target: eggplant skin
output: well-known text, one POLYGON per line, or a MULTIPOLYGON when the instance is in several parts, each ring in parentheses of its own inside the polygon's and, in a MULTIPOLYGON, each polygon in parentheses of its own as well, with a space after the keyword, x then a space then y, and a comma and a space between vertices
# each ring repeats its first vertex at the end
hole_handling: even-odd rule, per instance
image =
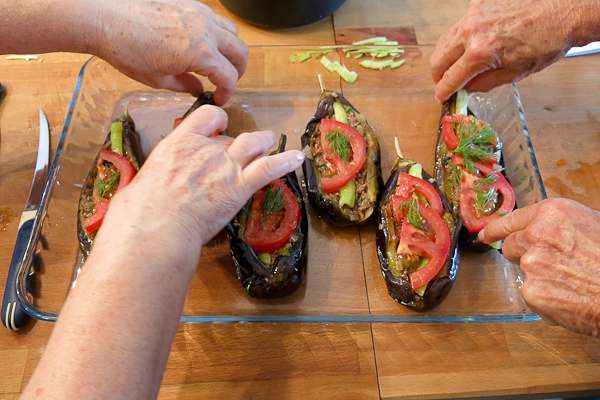
MULTIPOLYGON (((442 120, 444 116, 452 114, 452 110, 456 101, 456 94, 453 94, 442 106, 441 116, 439 121, 438 134, 436 146, 434 176, 439 187, 449 200, 455 213, 458 213, 459 203, 451 201, 452 195, 447 192, 451 190, 446 178, 446 171, 443 160, 444 155, 448 150, 443 138, 442 125, 442 120)), ((459 245, 463 248, 476 253, 485 253, 495 248, 479 241, 477 232, 471 233, 465 228, 461 230, 459 238, 459 245)), ((503 169, 501 172, 509 183, 510 183, 504 171, 504 160, 501 152, 499 163, 503 169)), ((502 143, 498 143, 498 150, 502 148, 502 143)), ((467 113, 474 116, 470 108, 467 113)))
MULTIPOLYGON (((382 206, 395 191, 399 172, 407 173, 414 162, 399 158, 395 163, 390 176, 383 191, 383 197, 378 208, 378 227, 376 233, 376 244, 378 257, 382 274, 388 290, 388 294, 397 302, 415 311, 423 312, 433 309, 439 305, 447 296, 454 282, 458 270, 459 258, 458 239, 462 224, 459 216, 455 214, 436 184, 431 184, 439 193, 445 210, 451 213, 456 224, 451 236, 451 246, 444 266, 437 275, 429 283, 422 297, 417 294, 412 290, 407 272, 400 278, 396 277, 390 269, 387 256, 388 242, 386 230, 387 221, 383 211, 382 206)), ((433 178, 423 170, 423 179, 431 183, 433 178)))
MULTIPOLYGON (((377 198, 370 206, 370 214, 363 220, 352 221, 343 213, 337 201, 325 195, 320 186, 320 178, 313 157, 307 157, 303 165, 303 171, 306 182, 307 196, 312 206, 317 210, 319 215, 327 224, 338 227, 345 227, 365 223, 375 217, 377 205, 381 196, 381 190, 383 183, 380 162, 381 157, 379 144, 373 130, 366 124, 364 137, 367 144, 367 162, 371 162, 376 181, 377 198)), ((332 91, 324 91, 315 114, 308 124, 305 132, 301 137, 302 151, 311 150, 311 138, 323 118, 332 113, 333 108, 334 96, 343 104, 351 108, 358 114, 357 110, 340 94, 332 91)))
MULTIPOLYGON (((85 219, 83 215, 83 208, 86 202, 91 198, 97 173, 97 164, 99 153, 98 153, 83 185, 79 200, 77 224, 77 235, 81 251, 86 259, 89 255, 95 238, 96 232, 88 233, 85 229, 85 219)), ((124 154, 132 163, 135 170, 138 171, 145 160, 145 157, 141 149, 139 133, 135 129, 135 124, 127 112, 118 116, 115 120, 123 122, 123 150, 124 154)), ((111 150, 111 136, 109 131, 107 138, 101 149, 111 150)))
POLYGON ((289 296, 298 290, 306 278, 308 221, 306 209, 295 172, 291 172, 281 178, 291 190, 298 202, 301 212, 301 219, 296 234, 300 233, 299 238, 290 246, 289 255, 280 255, 274 261, 272 269, 266 266, 258 257, 250 245, 240 238, 240 230, 239 225, 230 223, 225 227, 230 245, 230 251, 235 265, 238 278, 245 290, 251 297, 259 299, 274 299, 289 296))

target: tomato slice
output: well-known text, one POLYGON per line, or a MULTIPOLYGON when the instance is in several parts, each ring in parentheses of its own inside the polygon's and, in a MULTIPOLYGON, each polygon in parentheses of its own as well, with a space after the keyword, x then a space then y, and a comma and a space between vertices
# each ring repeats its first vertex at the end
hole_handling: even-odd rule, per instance
POLYGON ((366 143, 360 133, 350 126, 341 122, 327 119, 322 119, 320 126, 321 138, 321 143, 325 159, 332 163, 339 172, 332 177, 321 178, 321 187, 326 194, 342 188, 350 181, 362 167, 366 159, 366 143), (347 160, 345 162, 338 157, 334 152, 326 136, 330 131, 338 128, 342 134, 348 138, 348 142, 352 149, 353 157, 351 161, 347 160))
POLYGON ((431 208, 440 215, 442 215, 444 210, 440 196, 433 186, 424 180, 403 172, 399 172, 396 190, 396 194, 407 198, 412 196, 415 192, 425 197, 431 208))
MULTIPOLYGON (((97 163, 98 167, 101 167, 105 161, 112 163, 120 172, 118 187, 115 193, 130 183, 136 173, 136 170, 127 158, 115 152, 103 149, 101 149, 99 155, 97 163)), ((100 199, 96 204, 94 208, 95 212, 86 219, 84 226, 87 232, 90 233, 98 229, 101 225, 109 206, 110 201, 107 199, 100 199)), ((98 193, 94 187, 93 192, 93 198, 98 199, 98 193)))
POLYGON ((431 229, 431 234, 427 233, 416 228, 409 222, 406 216, 403 218, 400 242, 397 252, 409 252, 420 257, 428 259, 428 263, 422 268, 409 274, 411 285, 413 290, 423 285, 433 279, 444 265, 450 248, 450 233, 443 219, 433 209, 425 207, 419 207, 419 212, 421 216, 427 223, 429 229, 431 229))
POLYGON ((450 150, 455 150, 459 143, 459 139, 456 135, 454 127, 454 124, 459 123, 464 120, 468 120, 466 116, 459 114, 454 114, 452 115, 447 115, 442 118, 442 133, 444 141, 450 150))
POLYGON ((296 198, 292 192, 280 178, 268 184, 275 190, 282 188, 282 196, 284 203, 284 212, 282 217, 281 212, 271 215, 260 227, 258 221, 260 221, 266 192, 268 187, 262 189, 255 193, 252 206, 251 213, 252 218, 248 218, 247 227, 244 236, 245 241, 250 245, 257 254, 272 252, 286 245, 290 238, 296 230, 299 224, 301 216, 301 211, 296 198))
POLYGON ((503 198, 502 204, 494 214, 478 218, 475 214, 475 209, 473 205, 477 192, 470 187, 470 182, 474 181, 472 175, 463 170, 463 181, 461 184, 463 187, 459 197, 459 210, 464 224, 469 232, 480 232, 487 224, 501 217, 497 214, 509 213, 515 208, 515 195, 511 186, 501 173, 488 164, 480 161, 474 161, 475 166, 485 177, 493 174, 497 174, 497 179, 481 188, 485 193, 493 186, 497 192, 502 194, 503 198))

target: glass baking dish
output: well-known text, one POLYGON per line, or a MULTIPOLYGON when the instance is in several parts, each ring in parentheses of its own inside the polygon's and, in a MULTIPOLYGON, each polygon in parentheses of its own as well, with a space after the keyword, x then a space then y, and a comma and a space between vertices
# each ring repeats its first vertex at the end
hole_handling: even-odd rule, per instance
MULTIPOLYGON (((238 280, 225 235, 221 233, 203 248, 198 269, 188 291, 182 322, 344 322, 455 323, 536 321, 540 318, 528 309, 519 292, 523 277, 519 267, 509 262, 496 250, 481 255, 461 250, 460 264, 454 286, 447 298, 438 308, 423 314, 412 311, 393 301, 388 294, 378 263, 375 244, 375 222, 364 226, 340 229, 327 226, 308 204, 309 220, 307 278, 299 291, 286 298, 270 301, 253 299, 246 294, 238 280)), ((304 48, 277 46, 272 47, 251 47, 247 72, 240 81, 235 95, 224 108, 230 119, 226 133, 233 137, 244 131, 267 129, 288 135, 288 148, 300 149, 300 136, 316 109, 320 91, 317 75, 322 74, 326 88, 339 91, 364 114, 378 136, 382 152, 382 169, 385 180, 395 159, 394 138, 398 137, 405 157, 418 161, 431 173, 434 163, 434 150, 441 107, 435 102, 428 61, 434 46, 406 46, 403 57, 407 61, 401 68, 378 71, 363 69, 354 58, 346 58, 342 50, 326 56, 338 60, 360 75, 352 86, 325 70, 315 58, 299 63, 290 63, 288 56, 304 48)), ((35 221, 35 235, 28 248, 24 265, 33 260, 31 269, 22 268, 18 277, 19 299, 28 313, 39 320, 55 320, 69 290, 83 266, 79 255, 76 228, 78 201, 82 185, 114 118, 128 106, 142 139, 143 150, 148 153, 157 142, 171 131, 173 121, 184 114, 194 99, 189 95, 151 89, 124 76, 100 59, 92 58, 82 67, 52 166, 40 212, 35 221), (34 245, 41 238, 39 248, 34 245)), ((539 173, 516 86, 506 85, 488 93, 471 95, 470 108, 481 118, 489 122, 498 132, 503 142, 507 176, 515 190, 519 208, 540 201, 547 196, 539 173)))

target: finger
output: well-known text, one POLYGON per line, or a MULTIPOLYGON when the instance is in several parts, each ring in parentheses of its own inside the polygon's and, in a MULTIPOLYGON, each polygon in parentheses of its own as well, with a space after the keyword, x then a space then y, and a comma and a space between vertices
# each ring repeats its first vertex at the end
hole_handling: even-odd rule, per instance
POLYGON ((189 73, 185 73, 178 75, 174 75, 159 77, 153 77, 152 82, 149 83, 151 87, 165 89, 178 92, 183 92, 197 95, 204 92, 203 86, 200 80, 195 76, 189 73))
POLYGON ((453 64, 452 64, 444 74, 440 81, 436 84, 435 91, 436 100, 441 103, 445 101, 454 93, 479 74, 491 68, 480 58, 475 56, 476 52, 471 52, 467 51, 453 64))
POLYGON ((194 111, 184 119, 174 132, 190 133, 208 137, 216 131, 220 132, 226 129, 228 120, 227 113, 219 107, 208 105, 203 105, 194 111))
POLYGON ((255 160, 242 170, 243 188, 248 192, 244 194, 247 199, 256 191, 275 179, 279 178, 288 173, 293 171, 301 166, 305 158, 303 152, 296 150, 290 150, 271 156, 262 157, 255 160))
POLYGON ((238 77, 237 69, 230 63, 228 59, 218 52, 214 52, 210 58, 205 53, 205 58, 198 61, 202 63, 196 73, 205 76, 217 87, 214 93, 214 100, 217 105, 224 105, 234 93, 238 77))
POLYGON ((507 236, 502 246, 502 253, 505 258, 513 263, 520 264, 521 257, 529 250, 530 245, 526 238, 524 229, 507 236))
POLYGON ((486 92, 491 90, 494 88, 502 85, 508 83, 516 82, 524 77, 519 74, 518 72, 506 69, 495 69, 486 71, 476 76, 463 87, 469 92, 486 92))
POLYGON ((238 31, 237 27, 232 21, 227 18, 223 16, 218 14, 214 14, 212 17, 215 24, 221 28, 228 31, 229 32, 237 37, 238 35, 238 31))
POLYGON ((261 155, 275 144, 277 138, 274 132, 270 131, 256 131, 258 132, 247 133, 243 133, 236 138, 226 151, 233 161, 239 164, 242 168, 261 155))
POLYGON ((433 79, 436 84, 441 80, 444 74, 448 69, 452 65, 463 55, 465 51, 464 44, 455 40, 455 36, 458 28, 455 24, 439 39, 436 45, 436 49, 431 56, 430 61, 431 70, 433 79))
POLYGON ((218 42, 218 49, 221 54, 234 66, 238 73, 238 79, 242 77, 246 70, 249 51, 249 47, 246 43, 229 33, 224 33, 218 42))
POLYGON ((535 204, 516 210, 488 224, 478 235, 478 239, 482 242, 487 244, 504 239, 512 233, 523 230, 532 223, 536 216, 539 207, 541 203, 535 203, 535 204))

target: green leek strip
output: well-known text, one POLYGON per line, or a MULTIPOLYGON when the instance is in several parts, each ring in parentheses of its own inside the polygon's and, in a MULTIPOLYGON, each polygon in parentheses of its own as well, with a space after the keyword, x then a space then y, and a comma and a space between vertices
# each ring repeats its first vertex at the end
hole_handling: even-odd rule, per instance
POLYGON ((405 63, 405 60, 400 60, 396 62, 392 60, 386 60, 378 61, 371 59, 359 62, 361 63, 358 64, 367 69, 380 70, 384 68, 389 67, 393 69, 397 68, 405 63))
POLYGON ((466 90, 464 89, 459 89, 456 96, 455 114, 469 115, 468 114, 468 94, 466 90))
POLYGON ((258 257, 264 264, 269 265, 271 264, 271 257, 270 253, 260 253, 262 254, 258 254, 258 257))
POLYGON ((503 240, 500 240, 489 244, 489 246, 497 250, 501 250, 503 245, 503 240))
POLYGON ((279 256, 283 255, 284 256, 288 256, 290 255, 289 248, 284 246, 276 251, 276 255, 279 256))
POLYGON ((116 121, 111 124, 111 150, 123 156, 123 122, 119 121, 116 121))
POLYGON ((409 173, 409 175, 422 179, 423 176, 422 173, 423 170, 421 165, 418 163, 416 163, 412 165, 411 166, 408 173, 409 173))
POLYGON ((374 38, 370 38, 359 41, 355 41, 351 44, 354 45, 366 45, 371 44, 380 45, 387 44, 394 45, 398 45, 398 41, 388 41, 386 37, 372 37, 374 38))
POLYGON ((343 106, 338 100, 334 100, 333 105, 334 113, 336 121, 346 124, 348 124, 348 120, 346 111, 343 106))
POLYGON ((351 179, 345 186, 340 189, 340 199, 339 203, 340 207, 346 205, 351 208, 355 207, 356 193, 356 185, 354 179, 351 179))
POLYGON ((358 76, 357 72, 350 71, 344 66, 343 66, 337 61, 331 61, 324 56, 323 55, 320 62, 328 71, 337 73, 343 79, 348 83, 353 83, 357 80, 358 76))
MULTIPOLYGON (((413 290, 418 294, 418 295, 422 297, 427 287, 428 283, 428 282, 413 290)), ((422 259, 418 268, 417 267, 417 271, 422 269, 423 268, 429 263, 429 260, 425 258, 423 259, 422 259)))

